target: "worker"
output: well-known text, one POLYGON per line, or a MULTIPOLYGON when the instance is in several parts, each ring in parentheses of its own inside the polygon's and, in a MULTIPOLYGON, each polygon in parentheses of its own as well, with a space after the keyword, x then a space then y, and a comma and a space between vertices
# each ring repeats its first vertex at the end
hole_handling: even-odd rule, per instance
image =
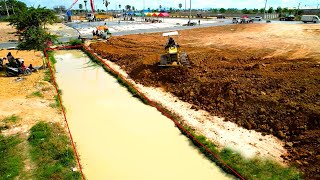
POLYGON ((173 38, 171 37, 170 37, 166 46, 165 49, 167 49, 167 48, 175 46, 176 44, 173 38))
POLYGON ((13 67, 17 67, 18 65, 15 60, 10 51, 7 55, 7 59, 9 63, 10 66, 13 67))
POLYGON ((200 25, 200 18, 198 21, 199 27, 200 25))

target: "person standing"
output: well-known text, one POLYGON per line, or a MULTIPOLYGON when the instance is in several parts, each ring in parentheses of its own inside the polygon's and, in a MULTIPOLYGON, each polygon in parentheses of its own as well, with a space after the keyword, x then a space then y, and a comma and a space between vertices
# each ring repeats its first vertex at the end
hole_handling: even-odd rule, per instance
POLYGON ((198 21, 199 27, 200 25, 200 18, 198 21))

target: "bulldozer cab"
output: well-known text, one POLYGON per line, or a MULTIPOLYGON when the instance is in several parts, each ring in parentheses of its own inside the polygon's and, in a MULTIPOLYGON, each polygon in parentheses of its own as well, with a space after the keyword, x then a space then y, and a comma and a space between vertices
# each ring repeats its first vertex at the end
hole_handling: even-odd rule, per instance
MULTIPOLYGON (((163 38, 164 36, 167 41, 166 46, 165 44, 165 49, 167 50, 171 50, 176 49, 178 48, 174 48, 179 46, 177 42, 179 36, 177 35, 179 35, 177 31, 172 32, 164 33, 163 34, 163 38), (177 40, 174 40, 174 38, 175 36, 176 37, 175 39, 177 40)), ((170 51, 173 53, 175 52, 170 51)))
POLYGON ((165 45, 165 54, 162 54, 160 57, 160 62, 159 66, 187 66, 189 65, 188 61, 187 57, 188 58, 187 54, 183 52, 180 52, 180 47, 178 43, 177 42, 179 35, 177 31, 175 31, 173 32, 163 33, 163 38, 164 36, 167 41, 167 42, 165 45), (173 37, 177 37, 174 41, 174 38, 173 37))

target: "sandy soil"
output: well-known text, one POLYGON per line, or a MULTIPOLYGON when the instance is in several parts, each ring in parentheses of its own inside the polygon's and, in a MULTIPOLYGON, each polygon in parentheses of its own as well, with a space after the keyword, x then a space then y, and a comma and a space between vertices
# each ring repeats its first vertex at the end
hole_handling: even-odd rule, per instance
POLYGON ((77 37, 79 35, 77 31, 74 29, 65 25, 66 24, 60 23, 55 23, 51 25, 47 25, 46 27, 50 33, 58 36, 59 37, 77 37))
MULTIPOLYGON (((273 135, 282 140, 282 146, 284 145, 289 155, 283 154, 282 158, 296 164, 305 174, 307 179, 319 178, 320 158, 319 145, 320 127, 320 70, 320 43, 320 26, 312 24, 298 24, 294 25, 280 24, 250 24, 246 25, 233 25, 180 31, 179 41, 182 51, 188 52, 192 68, 159 68, 157 65, 160 54, 164 53, 163 47, 166 41, 160 34, 132 35, 111 38, 109 42, 92 44, 91 48, 103 57, 114 62, 124 69, 130 78, 143 85, 151 87, 160 87, 165 91, 171 93, 185 102, 192 104, 191 108, 197 111, 205 110, 211 114, 223 117, 228 121, 233 122, 249 130, 254 130, 260 132, 264 135, 273 135)), ((211 130, 211 120, 204 120, 202 132, 206 133, 211 130)), ((228 131, 216 135, 213 129, 211 139, 222 134, 222 137, 228 136, 228 131)), ((275 143, 266 147, 280 147, 275 143)), ((239 141, 239 136, 234 136, 234 141, 239 141)), ((247 144, 244 139, 240 144, 247 144)), ((252 145, 257 142, 252 139, 252 145)), ((277 151, 268 151, 272 154, 277 151)), ((263 146, 257 145, 261 150, 263 146)))
POLYGON ((16 31, 14 27, 9 25, 9 23, 5 22, 0 22, 0 32, 1 30, 0 37, 0 42, 7 42, 11 40, 18 40, 18 36, 15 36, 15 33, 16 31))
MULTIPOLYGON (((54 96, 56 93, 53 85, 45 81, 43 81, 44 75, 43 71, 38 71, 40 72, 33 73, 29 76, 20 76, 21 80, 17 80, 17 77, 6 77, 4 72, 0 72, 0 87, 1 91, 0 98, 0 120, 12 115, 16 115, 22 118, 20 121, 9 129, 1 132, 3 134, 7 135, 9 134, 24 133, 28 132, 31 127, 35 124, 40 121, 55 122, 60 122, 63 126, 63 117, 58 109, 50 107, 50 104, 55 103, 54 96), (31 94, 38 91, 42 93, 43 97, 32 97, 31 94)), ((24 58, 26 65, 31 64, 38 66, 42 65, 42 56, 40 52, 28 51, 22 51, 10 50, 10 51, 15 58, 24 58)), ((5 57, 9 50, 1 50, 0 53, 0 57, 5 57)))

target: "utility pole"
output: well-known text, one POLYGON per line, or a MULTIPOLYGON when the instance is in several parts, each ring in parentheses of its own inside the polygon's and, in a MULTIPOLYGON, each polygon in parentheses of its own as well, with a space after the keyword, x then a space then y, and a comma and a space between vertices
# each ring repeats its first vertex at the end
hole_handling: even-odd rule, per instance
POLYGON ((5 7, 7 12, 7 16, 10 16, 6 2, 6 0, 4 0, 5 7))
POLYGON ((266 19, 266 12, 267 0, 265 1, 264 14, 264 19, 266 19))
POLYGON ((142 14, 143 12, 142 16, 143 14, 143 19, 145 22, 145 0, 143 0, 143 9, 142 14))
POLYGON ((186 11, 186 0, 185 1, 185 13, 186 11))
MULTIPOLYGON (((192 23, 191 22, 191 0, 190 1, 190 10, 189 19, 189 23, 192 23)), ((189 25, 190 25, 191 24, 189 24, 189 25)))
POLYGON ((84 0, 86 11, 87 12, 88 12, 87 7, 87 0, 84 0))
POLYGON ((296 15, 298 15, 300 7, 301 2, 299 2, 297 12, 296 10, 296 15))

